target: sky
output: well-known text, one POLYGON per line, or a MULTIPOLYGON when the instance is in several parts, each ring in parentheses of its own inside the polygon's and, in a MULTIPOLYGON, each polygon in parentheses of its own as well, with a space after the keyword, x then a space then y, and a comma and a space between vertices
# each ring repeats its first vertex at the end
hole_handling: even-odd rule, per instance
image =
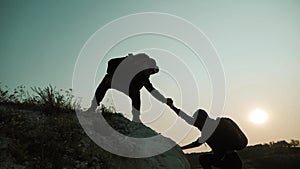
MULTIPOLYGON (((19 85, 32 86, 46 86, 51 83, 59 88, 72 88, 72 77, 78 55, 86 42, 95 32, 106 24, 118 18, 131 14, 146 12, 157 12, 166 13, 183 18, 196 26, 206 35, 217 51, 224 70, 226 82, 226 98, 222 115, 234 119, 249 138, 249 144, 254 144, 280 140, 300 139, 299 127, 300 111, 299 99, 300 95, 300 45, 300 2, 296 0, 264 0, 242 1, 235 0, 223 1, 188 1, 190 2, 168 0, 164 1, 128 1, 122 3, 115 1, 82 1, 78 0, 50 1, 33 1, 1 0, 0 5, 0 55, 1 59, 0 66, 1 85, 6 85, 12 89, 19 85), (268 119, 262 125, 251 122, 249 116, 254 109, 261 109, 268 115, 268 119)), ((146 49, 156 48, 175 53, 178 57, 192 73, 199 90, 192 90, 192 83, 186 80, 187 75, 183 73, 181 69, 176 69, 172 72, 173 78, 168 74, 176 60, 157 56, 157 62, 162 71, 150 78, 153 85, 167 97, 172 97, 177 106, 185 105, 182 109, 191 114, 200 107, 209 112, 212 100, 212 89, 209 75, 203 64, 194 62, 189 56, 193 54, 181 44, 173 39, 156 35, 143 35, 129 38, 112 49, 105 57, 104 61, 113 57, 125 55, 130 52, 147 51, 146 49), (192 100, 195 96, 199 99, 197 105, 184 104, 188 99, 182 100, 181 91, 190 96, 192 100)), ((164 109, 162 114, 155 114, 162 119, 149 126, 162 133, 177 119, 176 115, 151 97, 144 89, 142 95, 142 111, 146 112, 142 118, 146 119, 150 111, 164 109)), ((95 89, 105 73, 106 63, 102 62, 99 66, 94 86, 95 89)), ((182 144, 190 142, 200 135, 194 129, 182 144)), ((130 105, 128 98, 120 95, 124 104, 130 105)), ((105 100, 108 105, 112 98, 108 93, 105 100)), ((180 134, 180 128, 174 134, 180 134)), ((124 115, 130 117, 130 113, 124 115)))

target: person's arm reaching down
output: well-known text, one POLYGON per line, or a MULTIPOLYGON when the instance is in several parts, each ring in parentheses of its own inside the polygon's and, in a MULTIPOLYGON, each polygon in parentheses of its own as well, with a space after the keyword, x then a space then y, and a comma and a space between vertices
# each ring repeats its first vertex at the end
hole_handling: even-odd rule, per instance
POLYGON ((151 95, 161 102, 163 103, 167 103, 167 98, 164 97, 159 91, 155 89, 149 80, 148 78, 147 80, 144 86, 145 86, 145 87, 151 94, 151 95))
POLYGON ((195 119, 192 117, 186 114, 186 113, 179 109, 175 106, 174 107, 173 100, 172 102, 168 102, 169 107, 178 115, 188 123, 188 124, 193 125, 194 125, 194 123, 196 119, 195 119))
POLYGON ((157 90, 155 89, 150 92, 152 96, 156 98, 158 100, 163 103, 167 103, 167 99, 157 90))

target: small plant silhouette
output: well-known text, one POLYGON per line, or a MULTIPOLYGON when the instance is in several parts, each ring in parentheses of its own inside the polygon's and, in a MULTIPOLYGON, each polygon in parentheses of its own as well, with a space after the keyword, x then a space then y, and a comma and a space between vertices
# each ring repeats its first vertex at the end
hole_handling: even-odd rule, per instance
POLYGON ((48 108, 55 108, 71 110, 73 109, 72 102, 74 98, 75 97, 71 94, 72 90, 73 89, 71 89, 64 91, 62 89, 58 89, 55 87, 51 85, 48 86, 44 88, 36 87, 31 88, 33 92, 37 94, 37 97, 35 97, 38 104, 42 105, 48 108))
POLYGON ((72 94, 72 89, 65 90, 61 89, 58 89, 54 86, 50 84, 50 85, 44 88, 38 87, 31 87, 31 91, 26 90, 26 87, 22 85, 17 87, 11 92, 7 86, 3 87, 0 86, 0 104, 5 105, 10 105, 23 108, 39 109, 46 110, 46 112, 53 111, 57 112, 57 111, 61 110, 66 112, 73 111, 78 105, 75 100, 74 96, 72 94))

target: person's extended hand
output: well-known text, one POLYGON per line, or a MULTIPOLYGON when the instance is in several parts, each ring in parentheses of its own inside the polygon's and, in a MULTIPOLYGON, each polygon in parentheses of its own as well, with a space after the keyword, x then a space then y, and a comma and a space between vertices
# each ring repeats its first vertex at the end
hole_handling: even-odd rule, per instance
POLYGON ((201 142, 200 144, 198 140, 195 141, 185 146, 183 146, 180 148, 184 150, 185 149, 187 149, 197 147, 201 145, 201 142))
POLYGON ((167 102, 166 103, 169 107, 173 106, 173 100, 171 98, 167 98, 167 102))

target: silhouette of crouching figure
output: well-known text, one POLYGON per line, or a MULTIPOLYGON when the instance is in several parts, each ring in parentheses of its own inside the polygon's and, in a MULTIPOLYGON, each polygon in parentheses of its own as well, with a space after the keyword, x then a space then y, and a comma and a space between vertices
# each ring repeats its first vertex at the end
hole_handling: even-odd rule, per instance
POLYGON ((239 157, 236 151, 242 149, 247 146, 248 141, 246 137, 236 124, 232 120, 228 118, 217 118, 216 120, 212 119, 208 116, 207 112, 201 109, 196 111, 193 117, 186 115, 184 112, 177 108, 172 104, 168 105, 187 122, 192 125, 198 128, 201 132, 201 137, 197 140, 187 145, 182 147, 182 149, 187 149, 197 147, 203 144, 203 143, 207 143, 212 150, 212 153, 203 154, 199 156, 199 161, 203 168, 204 169, 212 169, 212 165, 221 169, 242 169, 242 162, 239 157), (215 125, 217 126, 214 131, 209 130, 208 128, 215 125), (206 123, 208 123, 206 127, 206 123))

